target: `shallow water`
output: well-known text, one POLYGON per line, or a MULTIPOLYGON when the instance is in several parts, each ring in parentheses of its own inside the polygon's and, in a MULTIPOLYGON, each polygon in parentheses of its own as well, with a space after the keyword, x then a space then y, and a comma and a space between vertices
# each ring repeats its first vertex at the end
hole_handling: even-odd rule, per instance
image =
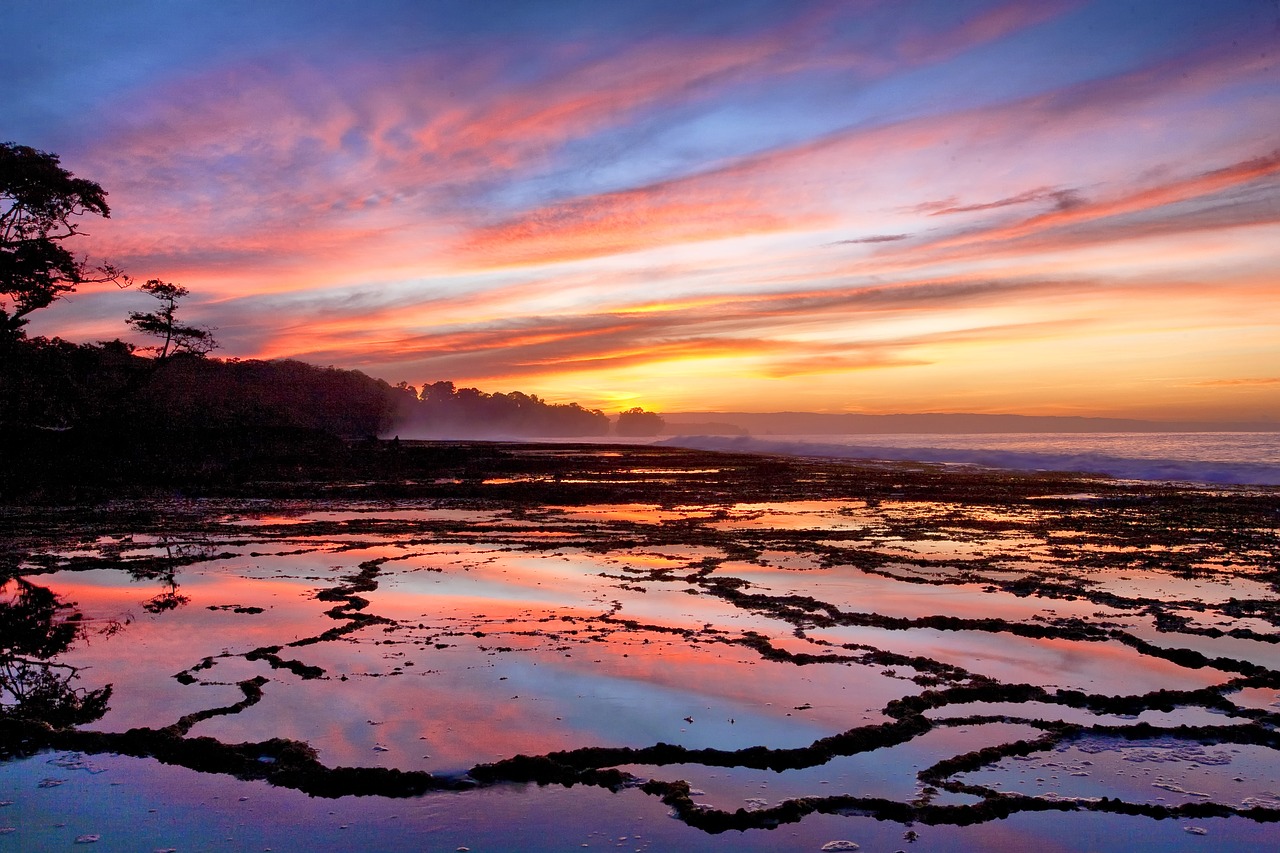
MULTIPOLYGON (((910 461, 1028 471, 1075 471, 1141 480, 1158 480, 1198 483, 1280 485, 1280 431, 1263 432, 1137 433, 1023 433, 836 435, 744 437, 679 436, 661 441, 662 445, 700 449, 850 459, 910 461)), ((1069 496, 1089 498, 1087 491, 1069 496)))
MULTIPOLYGON (((29 733, 5 742, 0 771, 0 851, 55 848, 96 834, 95 849, 511 849, 516 826, 524 849, 736 850, 811 849, 845 838, 871 849, 899 849, 909 829, 932 849, 1251 849, 1274 836, 1280 764, 1275 515, 1221 497, 1174 494, 1138 513, 1118 499, 1063 500, 1076 491, 1053 482, 1044 493, 971 502, 851 493, 831 499, 656 501, 629 492, 616 501, 531 505, 397 501, 273 505, 224 501, 138 508, 44 533, 40 515, 9 517, 19 535, 0 594, 0 614, 12 635, 0 698, 9 717, 26 713, 31 675, 42 666, 71 705, 110 683, 109 705, 56 736, 29 733), (293 776, 273 769, 286 741, 316 750, 293 776), (1173 811, 1147 816, 1098 811, 1097 797, 1173 811), (1186 812, 1190 802, 1221 805, 1230 818, 1186 812), (371 768, 358 782, 333 771, 337 767, 371 768), (427 787, 406 794, 395 787, 403 777, 427 787), (533 772, 511 760, 545 755, 533 772)), ((693 461, 689 470, 619 461, 620 467, 697 481, 723 470, 693 461)))

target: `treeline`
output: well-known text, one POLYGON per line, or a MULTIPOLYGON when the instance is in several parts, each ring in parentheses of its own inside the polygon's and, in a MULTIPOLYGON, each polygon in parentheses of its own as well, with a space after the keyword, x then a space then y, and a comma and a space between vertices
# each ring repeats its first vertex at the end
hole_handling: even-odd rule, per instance
MULTIPOLYGON (((270 361, 210 358, 217 347, 216 329, 188 322, 179 307, 190 292, 181 284, 150 278, 138 288, 155 299, 150 311, 130 311, 123 325, 151 342, 144 347, 118 340, 88 345, 26 335, 31 316, 89 283, 131 286, 134 279, 110 263, 94 265, 68 248, 81 235, 80 220, 111 215, 104 188, 63 168, 57 155, 10 142, 0 142, 0 449, 0 499, 72 501, 151 490, 233 493, 245 484, 341 482, 365 476, 392 477, 404 460, 400 442, 363 441, 404 431, 408 437, 567 437, 607 435, 611 422, 601 411, 550 403, 523 393, 491 394, 441 381, 427 386, 421 394, 403 382, 397 387, 359 372, 286 360, 270 361)), ((435 451, 418 447, 418 457, 435 451)))
MULTIPOLYGON (((219 346, 212 328, 189 323, 179 315, 179 304, 190 292, 180 284, 150 278, 138 288, 156 299, 152 311, 130 311, 125 325, 154 342, 142 348, 119 340, 89 345, 25 335, 30 315, 91 282, 131 286, 132 278, 111 264, 92 267, 66 245, 81 234, 79 221, 86 216, 110 217, 104 188, 63 168, 58 155, 10 142, 0 143, 0 433, 10 448, 21 446, 23 432, 75 431, 77 441, 97 434, 117 443, 125 437, 217 430, 245 436, 283 430, 306 430, 342 438, 377 437, 399 427, 416 436, 467 437, 490 436, 595 436, 609 433, 610 421, 602 412, 571 404, 552 404, 521 392, 491 394, 441 381, 425 386, 421 394, 405 383, 394 386, 356 371, 318 367, 295 361, 224 360, 206 357, 219 346)), ((656 434, 662 419, 637 409, 619 416, 619 435, 656 434)))
POLYGON ((403 448, 399 441, 372 441, 373 437, 436 438, 519 438, 595 436, 607 435, 612 424, 602 412, 571 404, 552 404, 521 392, 491 394, 441 381, 427 386, 424 397, 407 385, 394 386, 354 370, 323 368, 300 362, 220 359, 183 352, 163 359, 142 355, 129 343, 78 344, 36 337, 0 341, 0 471, 0 503, 11 500, 68 503, 159 491, 168 494, 254 494, 266 483, 308 488, 372 478, 390 482, 421 463, 426 447, 403 448))
MULTIPOLYGON (((219 429, 248 433, 271 429, 307 429, 350 440, 401 433, 413 438, 556 437, 604 436, 612 431, 611 419, 598 409, 586 409, 577 403, 555 404, 523 392, 489 393, 443 381, 427 384, 420 391, 404 382, 396 386, 354 370, 319 367, 298 361, 221 359, 183 352, 163 358, 142 355, 133 345, 119 340, 85 345, 38 337, 0 341, 0 427, 12 430, 93 430, 107 433, 168 432, 219 429)), ((618 416, 617 435, 654 435, 663 426, 660 416, 634 408, 618 416)))
POLYGON ((358 372, 320 368, 296 362, 218 360, 183 351, 164 358, 143 356, 129 343, 76 344, 57 339, 0 337, 0 447, 0 500, 70 503, 159 491, 168 494, 232 492, 245 482, 302 482, 347 476, 352 454, 343 437, 373 436, 393 422, 402 392, 358 372))
POLYGON ((10 430, 21 429, 168 432, 185 430, 291 428, 315 429, 338 437, 363 437, 386 432, 399 414, 405 392, 356 371, 317 367, 295 361, 227 360, 180 354, 161 359, 138 355, 133 345, 118 340, 99 344, 77 344, 40 337, 8 341, 0 355, 0 424, 10 430))
POLYGON ((420 393, 412 386, 402 384, 396 387, 406 395, 407 406, 402 405, 403 416, 395 428, 412 437, 575 437, 608 435, 611 427, 609 418, 599 410, 585 408, 576 403, 562 404, 548 403, 536 396, 516 391, 508 393, 486 393, 474 388, 458 388, 449 380, 424 385, 420 393))

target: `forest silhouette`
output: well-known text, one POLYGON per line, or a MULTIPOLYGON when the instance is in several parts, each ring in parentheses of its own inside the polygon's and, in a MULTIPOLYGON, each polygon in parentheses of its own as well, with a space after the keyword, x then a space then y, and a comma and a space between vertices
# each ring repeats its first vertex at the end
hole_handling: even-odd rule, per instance
MULTIPOLYGON (((190 323, 182 315, 181 301, 191 294, 183 285, 152 278, 138 288, 158 300, 153 310, 129 312, 126 327, 156 342, 146 347, 122 340, 78 343, 26 334, 30 315, 75 292, 81 285, 110 282, 125 288, 134 283, 122 269, 107 263, 94 264, 71 251, 85 218, 110 217, 106 189, 63 168, 57 155, 8 142, 0 144, 0 439, 9 450, 0 464, 0 497, 36 492, 60 483, 92 483, 106 487, 148 482, 177 486, 242 465, 277 467, 281 476, 295 476, 319 457, 332 458, 339 443, 395 434, 440 438, 501 438, 599 436, 610 434, 611 420, 602 412, 571 403, 557 404, 523 392, 489 393, 439 380, 418 390, 405 382, 394 385, 356 371, 283 360, 218 359, 208 356, 218 345, 214 329, 190 323)), ((643 434, 662 421, 657 415, 633 411, 622 415, 620 434, 643 434)))

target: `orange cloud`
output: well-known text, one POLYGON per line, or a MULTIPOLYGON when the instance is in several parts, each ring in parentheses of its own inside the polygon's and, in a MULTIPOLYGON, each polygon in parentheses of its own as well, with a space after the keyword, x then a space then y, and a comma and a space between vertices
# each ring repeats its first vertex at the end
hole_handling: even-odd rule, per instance
POLYGON ((1228 387, 1259 386, 1280 385, 1280 377, 1262 377, 1258 378, 1243 378, 1210 380, 1192 383, 1196 386, 1207 387, 1228 387))
MULTIPOLYGON (((878 387, 877 373, 919 377, 916 394, 951 393, 984 345, 1042 367, 1093 336, 1201 332, 1270 316, 1275 287, 1254 280, 1270 263, 1280 151, 1256 117, 1280 110, 1274 53, 1267 42, 1215 43, 1133 69, 1004 100, 875 104, 848 90, 896 70, 937 62, 1037 26, 1075 5, 1011 2, 920 24, 859 4, 875 23, 849 28, 853 7, 821 3, 766 30, 621 42, 614 51, 567 39, 547 48, 516 46, 336 60, 337 74, 314 61, 262 59, 175 79, 163 90, 121 97, 81 171, 108 185, 117 217, 94 227, 93 249, 142 273, 182 281, 203 298, 191 319, 220 326, 230 354, 298 357, 368 369, 394 380, 545 381, 538 394, 556 394, 556 382, 617 382, 609 393, 659 399, 674 365, 762 383, 810 374, 849 375, 849 387, 878 387), (760 133, 741 117, 759 102, 809 90, 839 92, 848 100, 793 135, 760 133), (1230 294, 1219 310, 1205 294, 1230 294), (721 111, 723 94, 743 95, 721 111)), ((1177 374, 1182 377, 1269 375, 1262 345, 1243 362, 1177 374)), ((794 392, 848 404, 835 382, 794 392)), ((108 304, 85 295, 73 310, 108 304)), ((1131 364, 1118 342, 1109 353, 1131 364)))

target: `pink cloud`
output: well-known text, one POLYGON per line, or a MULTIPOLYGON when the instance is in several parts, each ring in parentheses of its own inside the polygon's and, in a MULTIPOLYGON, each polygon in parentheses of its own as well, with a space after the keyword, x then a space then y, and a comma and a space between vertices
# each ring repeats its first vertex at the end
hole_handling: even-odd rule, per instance
MULTIPOLYGON (((1269 153, 1195 175, 1133 190, 1102 200, 1087 202, 1076 199, 1069 205, 1056 204, 1053 210, 1013 223, 950 238, 934 244, 934 249, 1016 240, 1050 230, 1128 214, 1150 211, 1176 203, 1211 195, 1259 180, 1280 175, 1280 148, 1269 153)), ((997 203, 958 209, 979 210, 1003 205, 997 203)))
MULTIPOLYGON (((1237 193, 1272 186, 1280 176, 1280 150, 1230 123, 1243 102, 1253 109, 1279 108, 1273 61, 1249 47, 1208 49, 1122 74, 1004 103, 843 130, 820 139, 708 166, 686 177, 520 207, 522 178, 556 174, 563 144, 633 127, 733 86, 839 66, 864 75, 936 60, 1038 24, 1071 4, 1002 3, 964 24, 885 46, 812 56, 796 46, 799 31, 820 33, 820 15, 750 39, 656 39, 600 57, 566 43, 549 72, 513 85, 498 60, 459 54, 388 64, 344 59, 338 75, 301 63, 250 63, 174 82, 164 92, 139 94, 78 169, 109 187, 118 217, 93 229, 96 252, 218 297, 206 321, 232 330, 246 355, 303 357, 322 363, 400 365, 417 373, 393 378, 553 376, 690 359, 740 359, 770 378, 922 364, 935 358, 913 348, 1059 334, 1064 327, 1017 325, 994 314, 1010 304, 1038 317, 1053 305, 1098 299, 1073 322, 1088 323, 1151 292, 1124 288, 1094 267, 1053 272, 1043 255, 1154 234, 1192 232, 1272 221, 1264 203, 1238 203, 1237 193), (394 281, 393 295, 346 303, 328 288, 394 281), (897 330, 953 311, 964 314, 949 334, 897 330), (271 291, 297 291, 265 312, 259 299, 271 291)), ((1160 292, 1184 296, 1206 287, 1191 274, 1160 292)))
MULTIPOLYGON (((94 246, 133 267, 158 267, 171 277, 270 269, 256 283, 267 289, 298 287, 307 267, 393 269, 432 257, 435 244, 453 241, 476 217, 476 192, 510 174, 546 168, 566 141, 626 126, 644 114, 713 95, 728 86, 806 72, 814 65, 880 75, 890 70, 863 48, 845 48, 814 57, 807 48, 836 17, 861 11, 818 6, 783 26, 746 36, 651 39, 599 57, 570 41, 557 47, 551 72, 513 86, 500 49, 484 55, 462 50, 391 62, 351 58, 330 69, 292 60, 257 60, 204 72, 118 101, 95 146, 84 155, 90 169, 112 192, 118 215, 97 234, 94 246)), ((657 203, 647 188, 628 198, 579 200, 484 227, 462 240, 463 252, 491 253, 502 263, 626 252, 662 240, 687 241, 773 230, 796 212, 777 210, 777 197, 761 198, 751 212, 752 198, 657 203), (628 237, 631 206, 672 224, 628 237), (564 237, 562 249, 546 245, 564 237), (563 227, 544 221, 558 216, 563 227)), ((1003 3, 953 29, 913 36, 895 64, 934 62, 959 48, 996 39, 1062 11, 1062 4, 1003 3)))
MULTIPOLYGON (((1200 54, 1005 104, 919 118, 880 127, 843 132, 820 140, 751 157, 689 177, 550 205, 474 231, 457 247, 464 264, 540 263, 596 257, 671 243, 706 241, 731 236, 826 227, 850 215, 842 201, 852 198, 871 206, 855 213, 869 220, 877 200, 898 197, 933 184, 957 184, 955 152, 986 159, 1003 157, 1053 175, 1053 180, 989 201, 918 201, 906 206, 924 214, 973 214, 1032 204, 1050 204, 1053 210, 1027 218, 1002 237, 994 231, 944 236, 941 243, 999 239, 1117 214, 1158 208, 1271 174, 1273 155, 1252 156, 1248 163, 1158 183, 1132 175, 1132 154, 1138 139, 1128 117, 1144 115, 1148 135, 1157 136, 1166 122, 1186 122, 1186 116, 1168 108, 1237 81, 1270 77, 1272 66, 1255 56, 1208 49, 1200 54), (1092 137, 1101 150, 1098 158, 1055 162, 1050 159, 1092 137), (1107 200, 1086 203, 1084 192, 1069 186, 1103 181, 1118 183, 1107 200), (897 176, 909 176, 910 183, 893 182, 897 176)), ((1192 130, 1181 145, 1170 148, 1169 157, 1204 158, 1199 135, 1192 130)), ((887 253, 905 256, 918 250, 918 242, 897 239, 887 253)), ((986 176, 979 171, 967 183, 980 184, 986 176)))
POLYGON ((902 40, 898 47, 900 54, 914 62, 937 61, 990 42, 996 41, 1028 28, 1042 24, 1083 5, 1082 0, 1044 0, 1034 3, 1027 3, 1020 0, 1008 0, 976 14, 954 27, 939 33, 926 33, 918 30, 902 40))

